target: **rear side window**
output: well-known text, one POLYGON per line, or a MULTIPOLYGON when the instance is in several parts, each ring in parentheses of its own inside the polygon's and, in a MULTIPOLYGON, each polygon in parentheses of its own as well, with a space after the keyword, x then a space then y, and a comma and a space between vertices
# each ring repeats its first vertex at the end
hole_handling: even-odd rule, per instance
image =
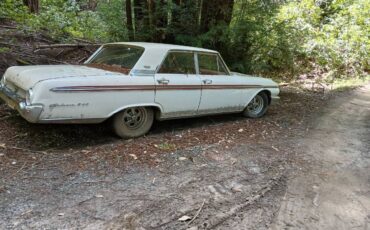
POLYGON ((158 73, 171 74, 196 74, 195 64, 194 59, 194 54, 190 52, 181 52, 171 51, 173 52, 169 52, 162 65, 158 72, 158 73))
POLYGON ((227 75, 226 67, 224 65, 217 54, 198 54, 199 70, 200 74, 203 75, 227 75))

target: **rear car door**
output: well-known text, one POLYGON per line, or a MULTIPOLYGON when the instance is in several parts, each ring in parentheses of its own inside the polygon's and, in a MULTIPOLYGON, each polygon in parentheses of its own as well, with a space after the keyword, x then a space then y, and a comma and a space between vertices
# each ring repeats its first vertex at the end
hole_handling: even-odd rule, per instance
POLYGON ((161 118, 189 116, 196 114, 200 102, 201 92, 201 82, 200 77, 196 74, 195 53, 186 51, 170 51, 159 68, 155 76, 156 91, 155 102, 161 105, 162 109, 162 113, 161 118))
POLYGON ((197 55, 198 70, 202 83, 202 95, 200 104, 199 109, 200 114, 216 113, 241 111, 243 107, 241 99, 242 93, 242 88, 240 85, 240 80, 230 75, 230 74, 226 66, 220 57, 218 53, 207 53, 199 52, 197 55))

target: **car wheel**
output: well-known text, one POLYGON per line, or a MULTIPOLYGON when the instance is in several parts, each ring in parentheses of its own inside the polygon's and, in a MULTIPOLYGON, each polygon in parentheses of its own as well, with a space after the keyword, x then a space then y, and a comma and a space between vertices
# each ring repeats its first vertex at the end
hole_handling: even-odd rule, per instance
POLYGON ((266 93, 262 92, 260 92, 260 93, 256 95, 248 105, 243 112, 243 115, 247 117, 254 118, 258 118, 263 116, 266 112, 268 108, 268 97, 266 93))
POLYGON ((138 137, 143 135, 147 133, 150 129, 153 123, 154 117, 153 110, 149 108, 141 107, 131 107, 133 108, 128 108, 120 112, 114 116, 113 121, 113 128, 116 134, 121 137, 126 139, 138 137))

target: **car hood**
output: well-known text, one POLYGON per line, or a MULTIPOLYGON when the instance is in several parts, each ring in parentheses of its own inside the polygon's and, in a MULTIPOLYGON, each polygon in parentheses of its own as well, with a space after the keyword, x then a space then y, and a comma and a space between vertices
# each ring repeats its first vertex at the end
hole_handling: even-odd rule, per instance
POLYGON ((232 72, 232 75, 245 77, 250 79, 250 81, 255 82, 253 83, 260 84, 266 86, 278 86, 278 83, 277 83, 270 79, 266 78, 260 77, 249 75, 244 74, 235 72, 232 72))
POLYGON ((90 67, 79 65, 36 65, 34 66, 15 66, 8 68, 4 75, 5 81, 10 82, 22 89, 27 90, 33 87, 38 83, 42 81, 53 79, 64 78, 81 77, 98 76, 102 76, 123 75, 120 73, 112 72, 90 67))

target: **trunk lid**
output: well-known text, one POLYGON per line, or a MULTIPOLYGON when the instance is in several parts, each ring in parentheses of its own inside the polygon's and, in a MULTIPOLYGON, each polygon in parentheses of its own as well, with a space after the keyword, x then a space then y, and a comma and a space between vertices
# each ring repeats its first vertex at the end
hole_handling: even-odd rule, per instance
POLYGON ((79 65, 36 65, 34 66, 16 66, 8 68, 8 69, 4 75, 6 82, 10 82, 18 87, 22 89, 27 90, 31 88, 39 82, 52 79, 64 78, 81 77, 98 76, 102 76, 123 75, 123 74, 85 66, 79 65))

